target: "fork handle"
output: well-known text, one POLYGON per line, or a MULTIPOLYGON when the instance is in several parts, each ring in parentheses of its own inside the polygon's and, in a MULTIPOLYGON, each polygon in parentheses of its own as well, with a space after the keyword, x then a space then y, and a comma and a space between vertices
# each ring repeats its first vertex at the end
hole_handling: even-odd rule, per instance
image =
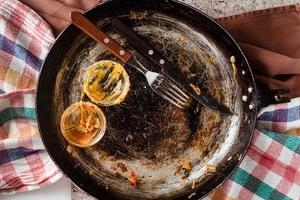
POLYGON ((101 44, 108 50, 125 63, 128 61, 131 56, 132 55, 119 44, 110 37, 103 32, 95 25, 79 12, 75 11, 71 13, 71 19, 73 24, 82 31, 95 40, 101 44))

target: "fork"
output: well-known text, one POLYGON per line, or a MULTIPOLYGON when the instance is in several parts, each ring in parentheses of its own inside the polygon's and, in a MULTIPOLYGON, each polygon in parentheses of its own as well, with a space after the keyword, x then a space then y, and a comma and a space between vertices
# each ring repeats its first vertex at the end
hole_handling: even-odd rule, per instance
POLYGON ((135 68, 142 73, 143 73, 146 78, 149 85, 153 91, 171 103, 180 108, 182 108, 187 105, 188 105, 189 96, 188 96, 178 87, 174 84, 172 80, 169 79, 163 75, 159 73, 151 71, 147 69, 137 60, 133 60, 129 59, 127 62, 127 64, 135 68))
POLYGON ((133 67, 142 73, 143 73, 146 78, 149 85, 153 91, 171 103, 180 108, 182 108, 188 104, 189 96, 186 95, 180 88, 176 86, 174 82, 170 79, 161 74, 151 71, 147 69, 125 49, 117 42, 107 35, 85 17, 79 12, 76 11, 71 13, 72 22, 75 26, 102 45, 108 50, 121 60, 127 65, 133 67))

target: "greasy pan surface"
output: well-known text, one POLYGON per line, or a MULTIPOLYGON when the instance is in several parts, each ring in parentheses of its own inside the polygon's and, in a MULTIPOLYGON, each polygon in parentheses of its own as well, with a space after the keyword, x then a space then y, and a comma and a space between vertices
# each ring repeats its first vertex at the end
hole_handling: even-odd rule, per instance
MULTIPOLYGON (((133 50, 125 39, 114 31, 109 24, 111 18, 117 16, 130 26, 150 43, 158 49, 195 84, 231 109, 235 114, 231 116, 225 116, 193 103, 189 108, 183 110, 175 107, 159 97, 150 90, 144 77, 134 69, 126 68, 130 78, 131 88, 125 101, 117 106, 101 107, 107 118, 107 130, 102 140, 94 146, 84 149, 71 146, 64 140, 59 127, 59 122, 63 112, 68 106, 80 100, 83 80, 88 66, 100 60, 111 59, 120 62, 103 48, 72 25, 65 29, 52 47, 43 66, 38 84, 37 103, 38 122, 42 138, 48 152, 58 166, 74 183, 87 192, 100 199, 197 199, 203 197, 220 185, 235 169, 245 153, 253 133, 257 108, 249 110, 249 103, 256 103, 257 97, 255 84, 248 64, 235 42, 220 26, 202 13, 176 1, 161 1, 143 0, 139 1, 119 0, 107 2, 92 9, 84 15, 128 49, 144 63, 147 68, 157 71, 158 69, 133 50), (189 161, 192 166, 190 174, 183 178, 178 170, 184 161, 189 161), (137 188, 130 185, 128 180, 130 171, 134 171, 138 178, 139 183, 137 188), (231 66, 230 56, 235 56, 236 67, 231 66), (216 166, 216 172, 207 170, 207 166, 216 166), (247 95, 247 102, 242 101, 242 95, 247 95), (254 88, 253 92, 248 92, 249 87, 254 88)), ((86 96, 85 101, 89 100, 86 96)))

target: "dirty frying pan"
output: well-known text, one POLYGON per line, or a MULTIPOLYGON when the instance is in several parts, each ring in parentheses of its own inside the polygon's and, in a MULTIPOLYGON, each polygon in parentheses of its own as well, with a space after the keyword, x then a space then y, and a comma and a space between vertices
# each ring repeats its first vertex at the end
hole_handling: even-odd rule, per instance
POLYGON ((69 25, 59 36, 50 51, 43 65, 38 85, 37 98, 37 106, 38 122, 42 139, 49 154, 60 169, 80 188, 99 199, 200 199, 215 189, 231 175, 244 156, 253 134, 259 102, 257 90, 248 64, 239 47, 225 30, 209 17, 197 10, 182 3, 171 0, 141 0, 137 1, 127 0, 114 0, 101 4, 85 13, 86 17, 131 52, 142 59, 147 68, 155 70, 153 63, 145 59, 111 26, 110 22, 113 18, 118 17, 149 43, 162 52, 166 58, 182 71, 189 81, 195 83, 221 103, 229 107, 234 115, 224 115, 195 103, 185 109, 177 108, 152 92, 142 74, 131 68, 126 68, 130 78, 131 88, 125 101, 117 106, 99 106, 103 111, 107 120, 107 131, 99 143, 87 148, 78 148, 67 143, 62 134, 59 125, 60 119, 65 109, 72 104, 80 101, 83 79, 88 67, 97 61, 110 59, 119 62, 115 57, 73 25, 69 25), (192 165, 188 174, 180 174, 180 168, 187 160, 192 165), (132 171, 137 175, 138 187, 133 187, 128 180, 132 171), (229 59, 233 56, 235 60, 234 66, 229 59))

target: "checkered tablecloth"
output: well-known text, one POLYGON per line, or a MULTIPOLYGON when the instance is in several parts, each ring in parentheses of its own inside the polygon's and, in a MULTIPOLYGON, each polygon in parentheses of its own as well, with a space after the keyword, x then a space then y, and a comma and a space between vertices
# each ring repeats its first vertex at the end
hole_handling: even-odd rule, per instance
POLYGON ((54 42, 54 38, 49 27, 44 20, 29 8, 15 0, 0 0, 0 193, 11 193, 30 190, 37 189, 44 185, 52 183, 59 179, 62 175, 49 157, 42 144, 37 127, 36 121, 35 104, 35 89, 39 71, 51 44, 54 42))
POLYGON ((300 135, 300 98, 295 98, 289 103, 274 105, 269 106, 260 110, 257 121, 255 133, 249 148, 245 157, 242 161, 240 165, 231 177, 218 189, 207 198, 216 200, 223 199, 272 199, 270 200, 292 199, 296 200, 300 199, 300 137, 297 135, 300 135))
MULTIPOLYGON (((54 182, 62 176, 47 154, 40 139, 36 123, 35 104, 35 88, 39 70, 54 38, 49 27, 36 13, 16 0, 0 0, 0 121, 0 193, 9 193, 37 189, 43 186, 54 182)), ((300 135, 300 97, 286 104, 268 106, 260 111, 253 140, 245 157, 235 172, 225 183, 207 198, 216 200, 223 199, 300 199, 300 139, 296 134, 300 135)))

